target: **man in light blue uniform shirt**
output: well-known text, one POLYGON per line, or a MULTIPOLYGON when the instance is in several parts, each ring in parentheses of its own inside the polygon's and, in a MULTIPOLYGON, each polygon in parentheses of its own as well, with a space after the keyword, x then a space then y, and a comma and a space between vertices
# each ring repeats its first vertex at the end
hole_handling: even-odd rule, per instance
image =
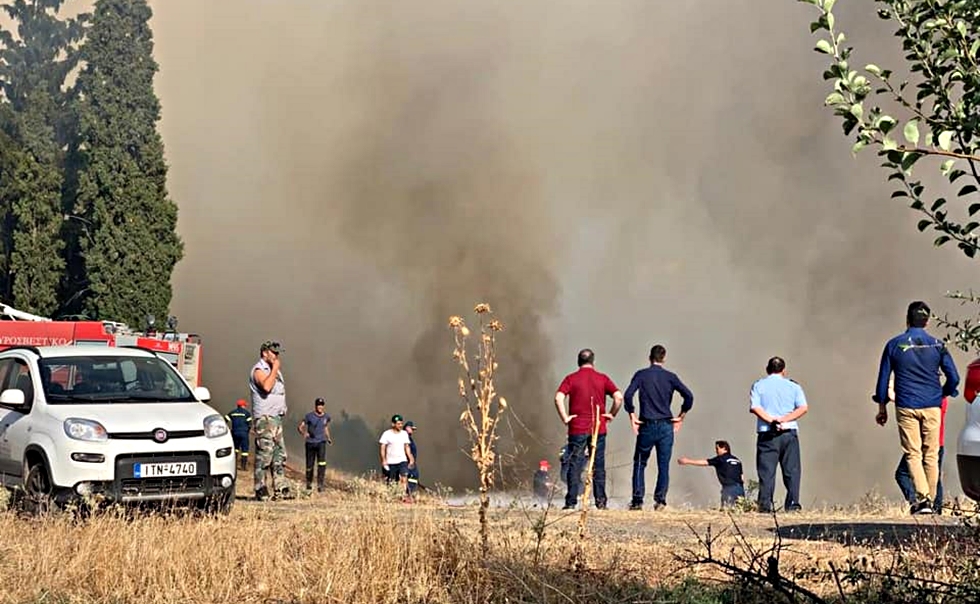
POLYGON ((785 376, 785 361, 779 357, 772 357, 767 364, 767 377, 757 380, 750 390, 750 412, 757 417, 757 469, 759 481, 758 507, 760 512, 769 513, 774 511, 773 497, 775 488, 775 478, 777 463, 780 467, 786 492, 785 511, 797 511, 801 509, 800 500, 801 467, 797 420, 808 412, 807 402, 802 387, 785 376))

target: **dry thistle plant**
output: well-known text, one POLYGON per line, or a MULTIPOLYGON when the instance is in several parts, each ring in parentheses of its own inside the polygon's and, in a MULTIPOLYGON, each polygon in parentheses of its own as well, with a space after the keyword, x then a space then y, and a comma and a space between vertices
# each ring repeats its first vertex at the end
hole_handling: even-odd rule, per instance
POLYGON ((470 457, 476 465, 480 480, 480 495, 479 518, 482 550, 485 557, 489 551, 488 511, 490 502, 489 495, 494 482, 495 448, 499 421, 507 406, 506 400, 498 395, 494 383, 497 367, 495 345, 495 335, 503 329, 503 325, 494 315, 488 303, 480 303, 474 308, 479 324, 477 350, 471 360, 468 356, 466 345, 471 332, 460 316, 450 316, 449 325, 453 332, 455 346, 453 357, 458 364, 460 373, 458 386, 464 409, 459 419, 466 429, 471 443, 470 457))
POLYGON ((589 458, 585 474, 585 482, 583 492, 580 498, 582 507, 578 523, 578 540, 573 555, 573 566, 578 570, 584 569, 585 563, 584 545, 587 535, 586 528, 588 513, 588 504, 591 494, 593 480, 594 466, 598 437, 600 429, 600 417, 602 410, 592 401, 592 405, 595 410, 593 414, 593 423, 591 434, 589 458))

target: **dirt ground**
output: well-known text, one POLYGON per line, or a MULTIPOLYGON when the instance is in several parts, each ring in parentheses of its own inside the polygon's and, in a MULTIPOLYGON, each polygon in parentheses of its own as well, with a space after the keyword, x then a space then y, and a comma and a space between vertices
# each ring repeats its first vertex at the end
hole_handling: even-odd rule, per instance
MULTIPOLYGON (((930 516, 911 516, 905 507, 893 505, 874 510, 850 509, 820 509, 789 513, 765 514, 735 511, 674 509, 630 511, 624 509, 588 510, 588 530, 593 537, 612 544, 643 544, 671 548, 696 547, 709 530, 713 536, 743 537, 758 544, 780 540, 820 552, 820 548, 891 547, 912 544, 924 538, 940 538, 959 529, 963 519, 949 514, 930 516)), ((394 489, 388 490, 379 482, 358 479, 355 483, 347 476, 329 473, 327 493, 301 493, 295 500, 256 502, 253 498, 253 485, 250 471, 239 475, 237 508, 284 515, 309 514, 340 519, 348 516, 355 501, 364 501, 350 496, 354 491, 374 493, 381 501, 388 500, 396 511, 395 516, 409 524, 420 512, 448 522, 470 524, 476 516, 478 504, 475 497, 449 496, 423 492, 415 504, 403 504, 394 489)), ((549 530, 559 533, 577 531, 581 511, 562 511, 560 498, 549 508, 503 495, 490 511, 490 522, 516 530, 527 529, 543 519, 549 530)), ((295 486, 303 487, 303 473, 290 467, 287 474, 295 486)))

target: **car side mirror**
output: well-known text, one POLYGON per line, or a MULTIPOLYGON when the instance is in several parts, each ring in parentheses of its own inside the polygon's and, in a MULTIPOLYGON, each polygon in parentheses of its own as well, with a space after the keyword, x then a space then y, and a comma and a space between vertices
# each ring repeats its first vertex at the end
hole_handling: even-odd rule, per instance
POLYGON ((194 396, 199 400, 203 402, 207 402, 211 400, 211 394, 208 388, 204 387, 198 387, 194 389, 194 396))
POLYGON ((17 407, 25 405, 25 394, 22 390, 16 389, 8 389, 0 393, 0 404, 17 407))

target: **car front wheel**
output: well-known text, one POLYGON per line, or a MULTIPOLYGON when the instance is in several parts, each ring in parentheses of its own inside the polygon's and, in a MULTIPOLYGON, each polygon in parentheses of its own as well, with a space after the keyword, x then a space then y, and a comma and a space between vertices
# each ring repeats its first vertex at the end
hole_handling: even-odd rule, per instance
POLYGON ((30 466, 24 482, 24 496, 22 502, 24 509, 29 513, 35 515, 45 514, 53 509, 55 505, 54 498, 54 489, 47 469, 41 461, 30 466))

